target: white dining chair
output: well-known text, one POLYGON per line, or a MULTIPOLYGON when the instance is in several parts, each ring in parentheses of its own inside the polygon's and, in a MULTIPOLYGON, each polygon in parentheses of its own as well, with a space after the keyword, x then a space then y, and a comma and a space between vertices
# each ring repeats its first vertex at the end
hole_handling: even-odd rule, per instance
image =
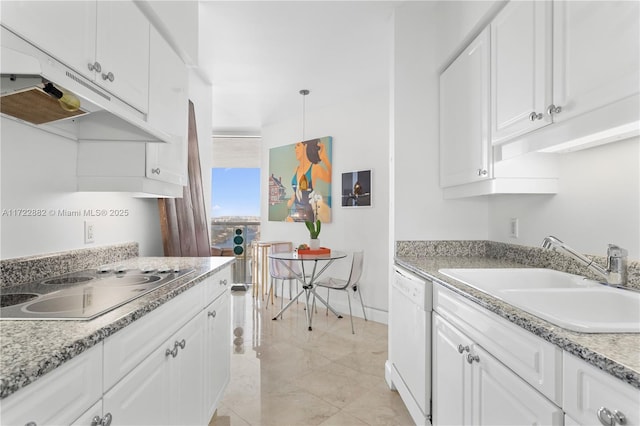
MULTIPOLYGON (((284 281, 289 280, 289 298, 292 299, 292 281, 296 280, 296 290, 298 289, 296 271, 297 273, 297 266, 296 262, 278 260, 271 258, 269 260, 269 272, 271 278, 267 298, 267 304, 270 300, 273 305, 272 292, 277 298, 277 280, 280 280, 281 288, 280 294, 281 300, 281 307, 283 306, 284 286, 284 281), (286 261, 286 266, 282 263, 286 261)), ((271 245, 270 249, 272 253, 278 253, 293 252, 293 243, 289 242, 279 242, 271 245)))
POLYGON ((350 274, 347 280, 331 277, 314 283, 319 287, 327 288, 327 303, 329 303, 329 298, 331 290, 341 290, 346 292, 349 306, 352 334, 355 334, 353 323, 352 310, 350 296, 350 292, 358 293, 365 321, 367 321, 361 290, 360 280, 363 269, 363 251, 358 251, 353 253, 350 274))

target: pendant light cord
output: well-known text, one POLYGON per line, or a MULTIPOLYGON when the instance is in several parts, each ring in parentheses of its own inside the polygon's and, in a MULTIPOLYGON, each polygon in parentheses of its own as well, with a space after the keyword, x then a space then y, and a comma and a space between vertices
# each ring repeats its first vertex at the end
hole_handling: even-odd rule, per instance
POLYGON ((307 89, 303 89, 298 92, 302 95, 302 141, 306 140, 305 139, 305 120, 306 116, 305 101, 305 97, 311 92, 307 89))

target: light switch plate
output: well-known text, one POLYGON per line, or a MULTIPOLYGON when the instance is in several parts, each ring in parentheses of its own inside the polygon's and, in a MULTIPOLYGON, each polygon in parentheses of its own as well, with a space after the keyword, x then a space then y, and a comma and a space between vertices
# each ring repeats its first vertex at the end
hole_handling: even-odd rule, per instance
POLYGON ((519 230, 519 222, 518 218, 511 218, 510 220, 509 237, 514 238, 518 238, 519 230))
POLYGON ((93 222, 89 221, 85 221, 84 224, 84 240, 85 244, 95 243, 95 238, 94 231, 95 225, 93 222))

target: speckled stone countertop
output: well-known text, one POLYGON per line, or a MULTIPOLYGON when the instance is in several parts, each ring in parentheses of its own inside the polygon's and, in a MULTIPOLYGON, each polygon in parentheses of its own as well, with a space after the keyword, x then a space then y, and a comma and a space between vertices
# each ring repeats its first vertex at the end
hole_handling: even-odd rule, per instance
MULTIPOLYGON (((515 260, 513 255, 495 258, 488 247, 478 247, 472 243, 459 245, 452 250, 443 247, 424 249, 425 245, 419 244, 420 251, 416 252, 416 245, 403 242, 397 245, 395 263, 409 270, 449 289, 513 323, 629 384, 640 389, 640 333, 580 333, 561 328, 517 308, 507 303, 446 276, 437 271, 442 268, 499 268, 522 267, 540 267, 529 260, 525 262, 515 260)), ((566 268, 553 268, 561 270, 566 268)))
POLYGON ((0 330, 1 351, 0 358, 0 398, 4 398, 44 375, 140 318, 234 262, 234 258, 226 257, 181 258, 161 257, 143 257, 117 261, 113 266, 119 265, 131 268, 156 268, 164 266, 195 269, 195 271, 103 315, 91 321, 0 320, 0 330))

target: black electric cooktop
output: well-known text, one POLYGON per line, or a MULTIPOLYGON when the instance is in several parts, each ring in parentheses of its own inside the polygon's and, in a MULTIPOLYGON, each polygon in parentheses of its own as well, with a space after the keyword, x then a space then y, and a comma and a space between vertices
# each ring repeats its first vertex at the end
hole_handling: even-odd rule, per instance
POLYGON ((38 281, 2 289, 0 295, 0 319, 9 320, 91 320, 124 304, 173 281, 178 278, 192 273, 194 269, 161 268, 157 269, 129 269, 116 267, 110 268, 93 269, 67 274, 38 281))

